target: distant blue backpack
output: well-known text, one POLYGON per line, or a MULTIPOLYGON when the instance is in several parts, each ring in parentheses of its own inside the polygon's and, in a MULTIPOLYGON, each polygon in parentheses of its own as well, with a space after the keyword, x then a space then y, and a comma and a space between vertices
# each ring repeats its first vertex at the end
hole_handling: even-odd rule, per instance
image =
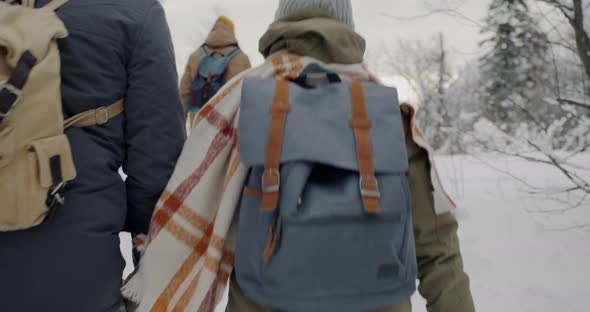
POLYGON ((415 290, 417 269, 409 186, 407 181, 408 163, 404 132, 396 90, 371 83, 341 82, 338 76, 314 65, 295 81, 249 78, 243 84, 239 126, 239 147, 241 160, 250 171, 240 205, 235 272, 238 285, 248 297, 277 311, 286 312, 359 312, 397 304, 411 297, 415 290))
POLYGON ((187 108, 191 113, 196 113, 223 87, 227 81, 226 77, 229 64, 233 58, 237 56, 241 50, 237 47, 224 55, 218 52, 212 50, 206 45, 201 46, 201 57, 198 70, 190 87, 190 96, 187 104, 187 108))

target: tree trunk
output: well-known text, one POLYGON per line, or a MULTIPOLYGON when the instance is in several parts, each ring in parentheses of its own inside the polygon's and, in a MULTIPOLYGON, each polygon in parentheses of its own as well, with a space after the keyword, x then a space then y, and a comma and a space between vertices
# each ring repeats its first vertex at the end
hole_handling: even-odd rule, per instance
POLYGON ((444 38, 442 33, 439 33, 439 38, 440 54, 438 62, 439 62, 439 75, 438 88, 437 92, 439 97, 440 105, 439 109, 442 109, 444 106, 445 81, 447 76, 446 61, 446 52, 444 42, 444 38))
POLYGON ((584 67, 587 78, 590 80, 590 39, 589 34, 585 31, 584 24, 584 14, 582 0, 573 0, 574 8, 574 14, 573 19, 570 19, 570 22, 574 29, 578 54, 582 63, 584 67))

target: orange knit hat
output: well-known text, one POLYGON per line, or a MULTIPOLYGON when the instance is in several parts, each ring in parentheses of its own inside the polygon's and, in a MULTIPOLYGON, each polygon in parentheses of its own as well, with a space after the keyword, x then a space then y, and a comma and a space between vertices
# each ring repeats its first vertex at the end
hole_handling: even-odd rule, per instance
POLYGON ((217 19, 216 24, 219 23, 221 23, 227 25, 233 31, 235 31, 235 27, 234 24, 228 17, 224 16, 221 16, 217 19))

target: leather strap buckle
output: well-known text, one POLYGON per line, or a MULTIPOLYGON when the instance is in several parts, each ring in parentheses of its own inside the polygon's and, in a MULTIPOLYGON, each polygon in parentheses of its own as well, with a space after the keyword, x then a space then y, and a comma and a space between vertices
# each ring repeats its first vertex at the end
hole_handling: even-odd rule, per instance
POLYGON ((62 193, 65 187, 65 182, 61 182, 51 189, 50 193, 48 198, 47 205, 50 209, 54 208, 59 205, 59 206, 63 206, 65 202, 65 199, 62 193))
POLYGON ((280 189, 280 174, 278 169, 274 168, 269 168, 271 169, 265 169, 262 179, 262 189, 263 193, 278 193, 280 189))
POLYGON ((96 109, 95 112, 96 124, 98 125, 102 125, 106 124, 109 120, 109 116, 107 108, 103 106, 96 109))
MULTIPOLYGON (((9 108, 16 106, 20 99, 22 92, 23 91, 10 83, 6 83, 6 84, 0 86, 0 93, 5 92, 6 92, 15 99, 11 101, 12 103, 9 108)), ((9 115, 10 114, 10 110, 9 109, 6 113, 2 113, 0 110, 0 117, 5 117, 9 115)))
POLYGON ((379 198, 380 198, 379 185, 377 179, 373 176, 360 176, 359 181, 359 185, 362 197, 379 198))

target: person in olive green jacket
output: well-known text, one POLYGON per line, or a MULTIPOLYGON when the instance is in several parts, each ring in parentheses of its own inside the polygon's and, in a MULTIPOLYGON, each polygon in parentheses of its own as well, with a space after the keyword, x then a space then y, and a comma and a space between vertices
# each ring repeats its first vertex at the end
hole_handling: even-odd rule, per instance
MULTIPOLYGON (((464 272, 457 234, 458 225, 454 216, 449 213, 437 215, 434 208, 433 186, 430 175, 430 164, 427 151, 416 144, 412 138, 410 127, 410 113, 402 110, 405 117, 404 123, 410 167, 408 176, 412 197, 412 204, 418 268, 419 292, 427 301, 427 311, 432 312, 474 312, 475 308, 471 295, 468 275, 464 272)), ((351 6, 349 0, 280 0, 277 21, 272 24, 260 42, 260 52, 266 57, 278 51, 285 50, 303 56, 309 56, 329 64, 349 64, 362 63, 365 50, 365 40, 354 32, 351 6), (341 22, 334 24, 334 19, 341 22)), ((247 298, 238 285, 234 277, 230 284, 228 312, 273 312, 270 308, 261 305, 247 298)), ((410 298, 398 305, 383 307, 374 312, 410 312, 412 308, 410 298)))

